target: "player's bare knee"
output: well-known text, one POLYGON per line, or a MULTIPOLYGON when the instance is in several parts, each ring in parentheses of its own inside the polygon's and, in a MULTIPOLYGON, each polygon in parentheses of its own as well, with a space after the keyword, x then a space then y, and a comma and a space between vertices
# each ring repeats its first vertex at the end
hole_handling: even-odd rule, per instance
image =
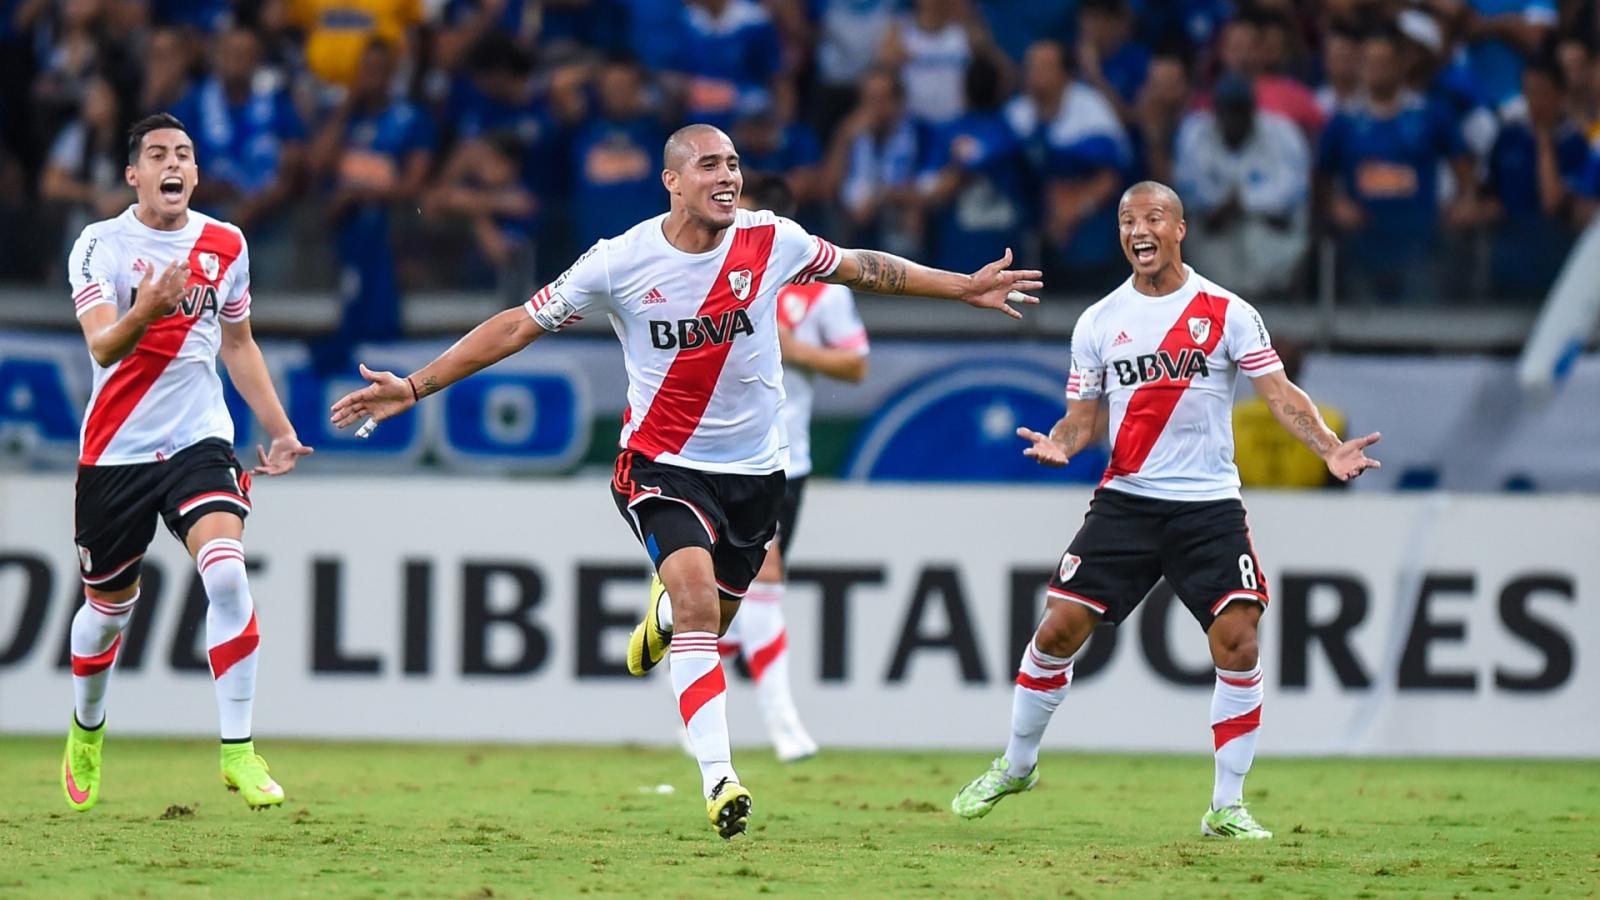
POLYGON ((1255 604, 1235 603, 1225 608, 1208 631, 1208 637, 1214 661, 1219 668, 1241 671, 1253 668, 1259 660, 1258 626, 1261 610, 1255 604))
POLYGON ((1035 633, 1034 641, 1039 650, 1052 656, 1067 657, 1077 652, 1092 633, 1099 621, 1099 617, 1090 610, 1078 604, 1051 600, 1047 607, 1046 613, 1035 633))
POLYGON ((87 599, 106 606, 120 605, 136 597, 139 592, 139 581, 135 579, 135 582, 127 587, 108 591, 102 590, 86 585, 84 589, 87 599))

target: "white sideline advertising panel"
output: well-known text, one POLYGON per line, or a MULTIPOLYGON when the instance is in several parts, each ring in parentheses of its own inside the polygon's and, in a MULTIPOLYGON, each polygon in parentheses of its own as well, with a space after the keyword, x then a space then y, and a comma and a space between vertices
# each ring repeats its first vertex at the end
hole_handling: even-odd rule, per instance
MULTIPOLYGON (((644 604, 645 561, 600 480, 536 481, 295 476, 257 480, 245 539, 263 643, 255 731, 260 736, 667 744, 674 740, 674 706, 665 676, 631 679, 623 668, 626 639, 644 604)), ((1593 496, 1253 494, 1245 502, 1273 601, 1261 631, 1267 687, 1261 752, 1600 757, 1600 503, 1593 496)), ((820 482, 807 492, 786 605, 798 706, 822 746, 992 748, 1004 746, 1018 649, 1039 615, 1043 584, 1081 520, 1090 492, 1075 488, 901 487, 820 482)), ((1076 682, 1046 738, 1047 747, 1208 752, 1211 669, 1203 636, 1183 607, 1160 587, 1121 629, 1102 629, 1079 658, 1076 682)), ((72 694, 64 642, 78 597, 70 476, 0 475, 0 732, 53 733, 66 727, 72 694)), ((204 601, 191 562, 163 530, 147 560, 143 599, 122 647, 109 696, 111 727, 124 734, 214 734, 215 712, 204 652, 204 601)), ((765 740, 749 681, 730 676, 730 713, 736 745, 765 740)))

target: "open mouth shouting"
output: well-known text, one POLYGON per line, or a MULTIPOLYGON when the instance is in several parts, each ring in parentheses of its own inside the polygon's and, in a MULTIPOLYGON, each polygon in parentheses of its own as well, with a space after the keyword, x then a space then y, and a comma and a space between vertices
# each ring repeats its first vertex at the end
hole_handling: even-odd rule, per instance
POLYGON ((1130 246, 1134 259, 1139 265, 1149 265, 1157 259, 1157 245, 1154 241, 1141 240, 1133 242, 1130 246))
POLYGON ((159 191, 162 198, 171 201, 180 201, 185 193, 185 183, 181 176, 176 174, 164 176, 159 185, 159 191))

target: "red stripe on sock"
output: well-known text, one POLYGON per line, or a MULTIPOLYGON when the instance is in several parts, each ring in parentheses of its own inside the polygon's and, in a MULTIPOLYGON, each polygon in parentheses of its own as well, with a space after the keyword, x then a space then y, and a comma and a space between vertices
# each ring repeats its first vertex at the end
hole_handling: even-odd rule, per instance
POLYGON ((1039 678, 1019 671, 1016 681, 1017 685, 1027 689, 1042 692, 1049 692, 1063 688, 1067 685, 1068 681, 1065 673, 1060 674, 1046 678, 1039 678))
POLYGON ((787 644, 786 631, 780 631, 779 635, 766 645, 755 652, 750 659, 750 667, 753 678, 758 682, 762 680, 765 671, 779 656, 787 650, 787 644))
POLYGON ((1222 674, 1221 669, 1218 672, 1218 679, 1224 683, 1232 686, 1241 687, 1251 687, 1261 683, 1263 677, 1263 673, 1259 671, 1248 677, 1244 678, 1237 678, 1222 674))
POLYGON ((1229 742, 1243 735, 1259 729, 1261 708, 1258 703, 1256 707, 1241 715, 1213 724, 1215 749, 1219 750, 1229 742))
POLYGON ((259 640, 256 617, 253 611, 244 630, 238 635, 212 648, 208 652, 214 679, 219 679, 236 664, 258 650, 259 640))
POLYGON ((121 643, 120 633, 108 648, 100 654, 88 657, 73 655, 71 659, 72 669, 74 676, 88 676, 98 674, 111 666, 121 643))
POLYGON ((689 686, 679 697, 680 714, 687 727, 694 716, 704 705, 724 693, 726 689, 725 677, 719 661, 714 667, 689 686))

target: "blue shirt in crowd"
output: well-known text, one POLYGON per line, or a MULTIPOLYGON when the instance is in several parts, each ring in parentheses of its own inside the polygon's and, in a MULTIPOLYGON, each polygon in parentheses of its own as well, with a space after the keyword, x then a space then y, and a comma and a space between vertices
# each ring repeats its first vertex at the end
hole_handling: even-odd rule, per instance
POLYGON ((667 136, 652 118, 642 117, 620 123, 596 118, 579 129, 572 142, 572 208, 579 246, 586 247, 603 238, 615 237, 639 222, 667 210, 667 196, 660 183, 659 154, 667 136))
POLYGON ((201 82, 173 109, 173 113, 188 126, 205 179, 228 183, 247 196, 267 188, 278 176, 284 144, 305 141, 306 130, 287 92, 281 89, 254 90, 242 104, 230 104, 220 80, 208 78, 201 82))
POLYGON ((676 52, 668 68, 690 76, 687 110, 689 119, 728 129, 736 116, 766 109, 770 99, 769 82, 781 66, 782 50, 779 35, 765 9, 751 0, 732 0, 717 19, 700 6, 685 5, 680 19, 676 52))
POLYGON ((931 133, 922 178, 931 180, 952 163, 964 173, 967 179, 948 204, 936 213, 933 255, 938 267, 960 272, 974 271, 1002 256, 1006 248, 1019 246, 1024 213, 1020 167, 1020 141, 999 112, 970 112, 931 133))

